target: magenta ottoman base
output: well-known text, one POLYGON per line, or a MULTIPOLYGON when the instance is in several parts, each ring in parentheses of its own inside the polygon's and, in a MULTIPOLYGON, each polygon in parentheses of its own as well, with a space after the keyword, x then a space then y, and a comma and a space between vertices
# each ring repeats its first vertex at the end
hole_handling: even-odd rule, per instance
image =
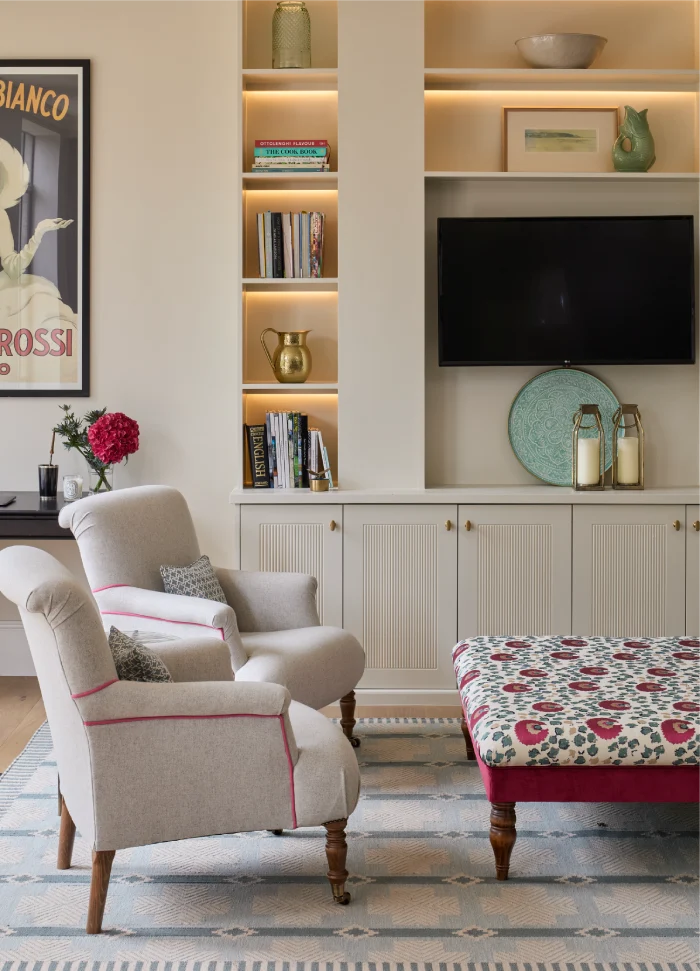
POLYGON ((700 766, 520 766, 492 768, 484 764, 474 747, 464 718, 461 726, 466 740, 468 759, 476 758, 488 800, 491 804, 490 841, 494 852, 497 880, 508 879, 511 853, 517 837, 515 807, 517 802, 606 802, 610 803, 641 802, 669 803, 676 802, 699 802, 700 766))

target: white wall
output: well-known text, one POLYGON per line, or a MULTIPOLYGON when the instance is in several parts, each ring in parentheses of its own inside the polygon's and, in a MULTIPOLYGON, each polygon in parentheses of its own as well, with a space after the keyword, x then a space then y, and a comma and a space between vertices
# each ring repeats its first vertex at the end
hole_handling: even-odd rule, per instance
MULTIPOLYGON (((202 548, 221 566, 233 563, 233 511, 227 500, 233 479, 232 443, 237 394, 231 379, 238 350, 234 342, 234 319, 240 296, 238 285, 238 95, 239 47, 236 4, 228 2, 2 2, 3 57, 92 59, 92 251, 91 284, 92 396, 88 399, 65 399, 81 411, 104 405, 131 415, 141 425, 141 450, 115 472, 118 486, 164 482, 182 489, 192 509, 202 548)), ((46 460, 51 428, 59 417, 59 399, 0 399, 0 490, 36 490, 36 464, 46 460)), ((60 451, 60 473, 82 471, 81 460, 60 451)), ((7 641, 1 623, 16 616, 0 597, 0 655, 7 641)), ((62 551, 74 567, 72 543, 52 543, 52 551, 62 551)))

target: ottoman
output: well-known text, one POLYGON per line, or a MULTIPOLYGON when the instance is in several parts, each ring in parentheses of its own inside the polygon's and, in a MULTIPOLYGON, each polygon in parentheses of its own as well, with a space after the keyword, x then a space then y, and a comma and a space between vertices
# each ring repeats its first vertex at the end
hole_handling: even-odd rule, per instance
POLYGON ((480 637, 466 639, 453 648, 453 659, 463 712, 462 728, 469 758, 476 758, 491 807, 490 840, 494 851, 497 879, 507 880, 512 849, 516 839, 516 802, 697 802, 700 778, 698 729, 700 708, 698 701, 700 640, 692 638, 520 637, 480 637))

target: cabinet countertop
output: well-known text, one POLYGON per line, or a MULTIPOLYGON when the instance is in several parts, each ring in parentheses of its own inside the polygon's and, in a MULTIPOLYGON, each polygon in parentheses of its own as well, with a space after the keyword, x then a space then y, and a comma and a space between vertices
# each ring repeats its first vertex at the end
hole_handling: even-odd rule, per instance
POLYGON ((234 504, 299 504, 304 505, 389 504, 536 504, 603 505, 677 505, 696 504, 700 502, 700 486, 690 486, 667 488, 652 488, 636 491, 620 491, 607 488, 601 492, 578 492, 569 487, 542 485, 487 486, 460 486, 418 490, 389 489, 379 490, 345 490, 341 488, 325 493, 313 493, 306 489, 273 490, 264 488, 232 490, 229 501, 234 504))

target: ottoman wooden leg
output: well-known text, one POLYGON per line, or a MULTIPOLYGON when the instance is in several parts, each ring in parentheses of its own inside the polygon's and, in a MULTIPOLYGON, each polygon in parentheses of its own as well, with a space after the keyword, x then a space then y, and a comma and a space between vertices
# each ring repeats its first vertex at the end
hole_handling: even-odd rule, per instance
POLYGON ((506 880, 508 877, 511 852, 517 838, 515 804, 514 802, 493 802, 491 806, 490 827, 490 841, 494 852, 496 868, 496 875, 498 880, 506 880))
POLYGON ((461 727, 465 742, 467 754, 467 758, 470 760, 475 760, 475 754, 471 735, 466 720, 463 715, 461 722, 461 727))

